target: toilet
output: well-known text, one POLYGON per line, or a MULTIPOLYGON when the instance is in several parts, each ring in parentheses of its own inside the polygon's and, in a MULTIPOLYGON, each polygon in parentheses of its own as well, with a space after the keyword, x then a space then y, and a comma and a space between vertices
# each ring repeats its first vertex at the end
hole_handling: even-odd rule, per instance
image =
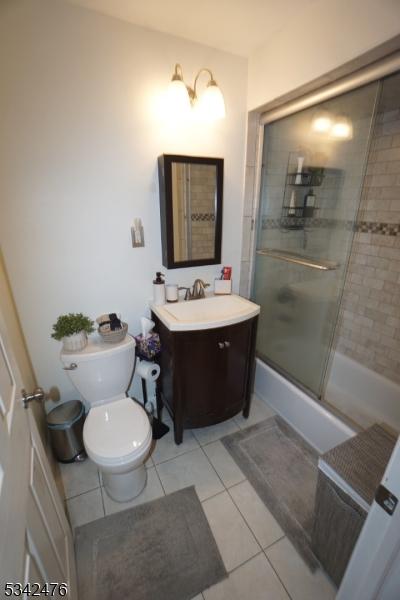
POLYGON ((108 495, 115 501, 126 502, 140 494, 146 485, 147 475, 144 463, 148 456, 152 441, 152 432, 149 420, 143 408, 126 394, 132 378, 135 364, 135 340, 128 334, 123 341, 113 344, 103 342, 100 338, 93 337, 82 351, 62 351, 60 356, 63 367, 77 390, 81 395, 89 412, 86 418, 83 431, 83 439, 86 452, 102 473, 103 485, 108 495))

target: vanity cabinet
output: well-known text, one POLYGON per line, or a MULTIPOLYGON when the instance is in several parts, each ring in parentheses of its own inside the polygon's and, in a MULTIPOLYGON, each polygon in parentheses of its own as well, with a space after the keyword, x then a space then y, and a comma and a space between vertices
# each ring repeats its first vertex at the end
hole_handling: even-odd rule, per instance
POLYGON ((208 426, 227 420, 242 411, 245 418, 249 414, 255 363, 255 342, 257 323, 257 317, 232 325, 210 329, 190 331, 170 331, 153 312, 152 317, 156 324, 156 330, 160 336, 162 350, 160 356, 161 375, 157 382, 157 395, 167 409, 174 421, 175 443, 181 444, 183 436, 183 430, 208 426))

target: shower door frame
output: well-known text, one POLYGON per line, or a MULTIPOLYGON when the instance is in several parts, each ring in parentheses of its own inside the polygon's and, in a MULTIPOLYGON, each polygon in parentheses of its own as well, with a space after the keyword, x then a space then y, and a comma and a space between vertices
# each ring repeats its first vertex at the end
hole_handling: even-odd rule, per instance
MULTIPOLYGON (((259 118, 256 135, 255 180, 253 195, 252 227, 250 243, 250 274, 247 294, 250 298, 253 290, 255 271, 255 260, 257 248, 257 235, 260 216, 260 198, 263 162, 264 134, 266 125, 321 103, 357 89, 374 82, 378 82, 384 78, 400 70, 400 50, 390 54, 390 55, 314 91, 277 106, 269 110, 259 113, 259 118)), ((315 400, 322 402, 326 385, 326 375, 332 360, 332 349, 337 331, 338 318, 333 331, 329 355, 324 372, 321 395, 316 394, 272 361, 260 356, 260 359, 288 380, 315 400)), ((375 114, 381 88, 378 88, 375 100, 374 113, 375 114)), ((347 262, 342 293, 346 279, 348 264, 351 253, 351 248, 347 262)), ((342 302, 342 294, 338 304, 338 316, 342 302)), ((366 166, 368 154, 367 151, 364 168, 366 166)), ((371 132, 373 123, 371 120, 371 132)))

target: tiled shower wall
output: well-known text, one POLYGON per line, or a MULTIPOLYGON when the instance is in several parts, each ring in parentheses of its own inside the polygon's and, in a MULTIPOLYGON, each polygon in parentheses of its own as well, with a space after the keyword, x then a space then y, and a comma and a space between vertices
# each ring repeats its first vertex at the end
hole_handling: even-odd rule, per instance
MULTIPOLYGON (((369 368, 396 382, 400 382, 400 121, 399 94, 395 93, 382 98, 382 107, 376 119, 358 216, 338 327, 337 346, 340 351, 369 368)), ((251 255, 255 196, 256 164, 256 153, 259 115, 249 114, 244 203, 240 294, 249 298, 249 284, 251 273, 251 255)), ((354 189, 345 190, 349 198, 354 196, 354 189)), ((400 85, 400 76, 396 77, 400 85)), ((342 215, 346 219, 346 210, 342 215)), ((342 189, 343 201, 345 196, 342 189)))
POLYGON ((389 105, 389 109, 377 115, 367 167, 367 171, 362 192, 360 209, 344 292, 338 338, 338 349, 343 353, 390 379, 400 383, 400 109, 389 105))
POLYGON ((256 171, 257 148, 259 123, 259 115, 256 113, 249 113, 247 127, 246 171, 245 176, 244 203, 243 220, 240 283, 239 292, 241 296, 248 298, 250 294, 249 285, 250 285, 251 271, 252 238, 254 234, 254 214, 253 216, 255 197, 256 171))

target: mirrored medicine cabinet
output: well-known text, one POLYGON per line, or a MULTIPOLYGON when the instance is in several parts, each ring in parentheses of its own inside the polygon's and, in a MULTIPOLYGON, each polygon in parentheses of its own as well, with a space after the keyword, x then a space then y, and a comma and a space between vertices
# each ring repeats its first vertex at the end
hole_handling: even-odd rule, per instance
POLYGON ((167 269, 217 264, 221 264, 222 216, 223 194, 223 173, 224 161, 220 158, 213 158, 163 154, 158 160, 162 245, 162 262, 167 269))

